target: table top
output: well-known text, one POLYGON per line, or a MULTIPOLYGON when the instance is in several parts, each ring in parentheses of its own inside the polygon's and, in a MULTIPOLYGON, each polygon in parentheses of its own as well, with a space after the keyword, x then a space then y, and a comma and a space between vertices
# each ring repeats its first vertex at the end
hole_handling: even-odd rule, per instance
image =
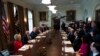
MULTIPOLYGON (((68 47, 67 47, 63 45, 64 44, 71 44, 70 41, 64 41, 62 39, 63 36, 62 36, 60 31, 49 31, 51 32, 46 31, 49 33, 45 33, 47 34, 40 36, 39 34, 38 38, 37 38, 34 40, 30 40, 29 43, 30 44, 24 45, 24 47, 27 46, 26 50, 22 51, 19 49, 19 52, 17 53, 18 55, 27 56, 65 56, 65 53, 69 51, 70 52, 74 52, 72 46, 68 47), (45 38, 42 38, 42 36, 45 36, 45 38), (41 40, 39 42, 36 40, 41 40), (63 44, 62 45, 62 41, 63 41, 63 44), (31 45, 31 49, 30 47, 31 45), (62 49, 63 47, 63 51, 62 49), (27 48, 28 48, 28 49, 27 50, 27 48)), ((26 48, 21 48, 24 49, 26 48)), ((62 34, 63 34, 63 33, 62 32, 62 34)), ((64 34, 65 34, 65 33, 64 32, 64 34)))

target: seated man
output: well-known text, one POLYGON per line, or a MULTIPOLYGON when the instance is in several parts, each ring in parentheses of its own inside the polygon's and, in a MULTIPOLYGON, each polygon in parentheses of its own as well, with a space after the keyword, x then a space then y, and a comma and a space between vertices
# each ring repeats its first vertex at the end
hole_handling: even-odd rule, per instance
POLYGON ((0 51, 0 56, 5 56, 1 53, 0 51))
POLYGON ((22 42, 23 44, 27 44, 29 39, 31 39, 31 37, 29 33, 29 31, 26 31, 23 37, 22 38, 22 42))
POLYGON ((96 35, 94 38, 94 42, 92 42, 90 48, 91 50, 89 51, 91 51, 89 56, 100 56, 100 35, 96 35))
POLYGON ((37 35, 36 31, 36 27, 34 27, 33 30, 30 35, 33 40, 37 35))

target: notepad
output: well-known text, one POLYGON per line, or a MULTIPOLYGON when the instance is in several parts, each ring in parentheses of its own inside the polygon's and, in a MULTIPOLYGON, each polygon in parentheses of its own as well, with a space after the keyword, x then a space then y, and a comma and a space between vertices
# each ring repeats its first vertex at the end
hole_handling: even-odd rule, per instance
POLYGON ((28 50, 28 49, 33 47, 33 45, 26 45, 22 46, 19 50, 18 48, 19 51, 24 51, 28 50))
POLYGON ((66 37, 62 37, 62 39, 66 40, 68 38, 66 37))
POLYGON ((41 38, 41 36, 37 36, 36 38, 41 38))
POLYGON ((28 43, 35 43, 37 41, 34 39, 30 40, 29 39, 28 43))
POLYGON ((62 43, 66 45, 67 44, 71 44, 71 42, 69 41, 62 41, 62 43))
POLYGON ((67 52, 74 53, 74 49, 71 47, 64 47, 64 52, 67 52))

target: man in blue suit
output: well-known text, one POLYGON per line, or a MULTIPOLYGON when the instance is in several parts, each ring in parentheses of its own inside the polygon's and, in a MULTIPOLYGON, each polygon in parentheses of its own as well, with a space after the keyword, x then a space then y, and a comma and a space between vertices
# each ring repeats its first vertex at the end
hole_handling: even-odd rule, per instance
POLYGON ((90 47, 91 51, 89 55, 90 56, 100 56, 100 32, 99 28, 100 30, 99 24, 100 26, 100 23, 97 24, 98 34, 96 34, 93 38, 93 42, 92 42, 90 47))

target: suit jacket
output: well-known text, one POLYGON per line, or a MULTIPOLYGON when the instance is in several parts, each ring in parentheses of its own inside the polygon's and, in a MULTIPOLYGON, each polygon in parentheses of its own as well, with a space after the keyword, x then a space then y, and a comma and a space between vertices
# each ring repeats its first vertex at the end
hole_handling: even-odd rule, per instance
POLYGON ((73 45, 74 51, 78 51, 80 47, 82 42, 80 38, 78 37, 74 40, 73 45))
POLYGON ((71 42, 72 43, 73 43, 75 38, 74 34, 69 32, 68 37, 68 38, 71 42))
POLYGON ((33 39, 37 36, 37 33, 32 31, 30 35, 32 40, 33 39))
POLYGON ((0 51, 0 56, 5 56, 1 53, 0 51))
POLYGON ((14 41, 14 51, 15 53, 19 51, 17 50, 23 46, 23 45, 21 41, 14 41))
MULTIPOLYGON (((89 56, 93 56, 93 52, 90 52, 89 56)), ((100 53, 96 55, 96 56, 100 56, 100 53)))
POLYGON ((22 42, 23 44, 27 44, 28 42, 28 38, 26 34, 22 37, 22 42))

